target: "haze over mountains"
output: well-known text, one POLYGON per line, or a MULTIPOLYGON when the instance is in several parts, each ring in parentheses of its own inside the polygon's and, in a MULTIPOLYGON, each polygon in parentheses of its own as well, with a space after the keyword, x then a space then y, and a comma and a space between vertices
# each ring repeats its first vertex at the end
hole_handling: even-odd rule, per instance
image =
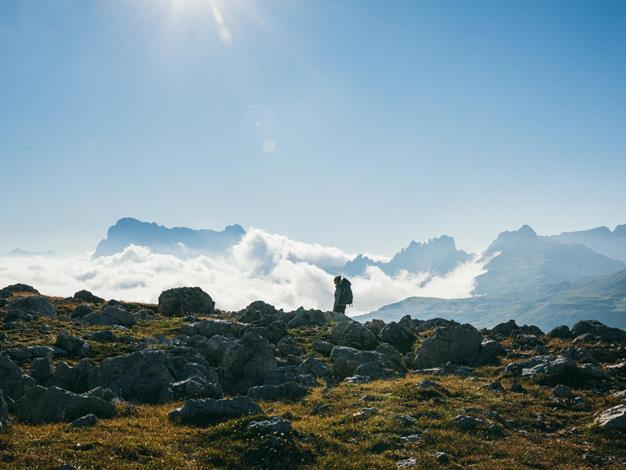
POLYGON ((445 234, 423 243, 412 241, 389 259, 363 254, 348 254, 336 248, 299 242, 255 229, 245 230, 241 225, 231 225, 222 230, 198 230, 182 227, 169 228, 131 218, 123 218, 108 229, 106 237, 97 246, 91 260, 69 260, 16 250, 3 258, 15 260, 14 266, 0 269, 0 279, 41 284, 47 276, 52 277, 51 285, 76 290, 81 286, 124 299, 151 301, 159 289, 192 283, 212 291, 225 308, 240 308, 250 301, 261 297, 281 307, 293 308, 299 305, 327 309, 332 300, 332 277, 340 273, 354 280, 356 307, 351 313, 366 313, 358 319, 381 318, 389 322, 410 313, 414 318, 444 317, 486 326, 511 318, 547 327, 593 317, 615 326, 626 326, 626 224, 612 231, 606 227, 542 237, 529 226, 499 234, 486 251, 480 254, 470 254, 457 248, 453 238, 445 234), (27 257, 37 261, 25 264, 27 257))

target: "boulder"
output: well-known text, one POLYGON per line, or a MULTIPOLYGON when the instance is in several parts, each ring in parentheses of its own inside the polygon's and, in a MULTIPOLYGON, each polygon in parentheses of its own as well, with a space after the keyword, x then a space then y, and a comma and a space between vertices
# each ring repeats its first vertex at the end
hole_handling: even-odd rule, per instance
POLYGON ((94 364, 87 359, 82 359, 73 367, 64 362, 58 363, 54 370, 51 384, 76 393, 81 393, 86 392, 90 388, 94 388, 88 386, 88 377, 90 373, 94 368, 94 364))
POLYGON ((244 332, 250 332, 255 333, 265 338, 272 343, 276 343, 287 335, 287 328, 284 322, 279 320, 273 320, 268 322, 264 321, 250 325, 244 329, 244 332))
POLYGON ((263 385, 250 388, 247 393, 247 396, 255 400, 266 401, 280 401, 291 402, 300 400, 308 393, 306 388, 293 382, 283 383, 285 384, 273 385, 263 385))
POLYGON ((605 375, 604 371, 597 366, 590 364, 586 364, 579 366, 571 359, 563 355, 556 356, 545 355, 541 356, 536 356, 528 360, 517 364, 516 370, 521 368, 521 374, 523 377, 530 378, 541 384, 550 385, 562 384, 567 385, 583 385, 588 381, 594 379, 603 379, 605 375))
POLYGON ((277 344, 277 351, 283 356, 291 355, 296 356, 302 356, 305 354, 305 350, 300 346, 294 338, 289 336, 284 336, 277 344))
POLYGON ((219 384, 213 383, 201 376, 195 376, 173 383, 170 386, 174 395, 174 399, 178 400, 182 400, 194 398, 223 398, 223 392, 219 384))
POLYGON ((30 375, 39 385, 43 385, 45 386, 49 385, 52 380, 53 376, 54 368, 51 357, 49 355, 44 357, 38 358, 33 361, 31 367, 30 375))
POLYGON ((318 360, 312 356, 308 356, 298 367, 298 371, 302 374, 311 374, 316 377, 321 378, 327 377, 331 375, 331 371, 329 367, 324 363, 318 360))
POLYGON ((70 335, 66 332, 60 332, 57 336, 54 346, 64 351, 70 356, 78 357, 86 355, 89 351, 89 345, 87 344, 81 339, 77 337, 70 335))
POLYGON ((101 418, 112 418, 115 413, 115 407, 110 403, 95 397, 85 397, 57 387, 46 387, 35 385, 27 390, 25 394, 16 404, 14 412, 20 421, 29 424, 35 424, 50 423, 62 421, 72 421, 91 413, 101 418))
POLYGON ((626 430, 626 405, 618 405, 603 411, 596 419, 596 423, 602 428, 607 429, 611 429, 626 430))
POLYGON ((606 341, 626 341, 626 331, 616 328, 609 327, 598 321, 594 320, 578 321, 572 328, 571 333, 571 337, 577 337, 588 333, 599 339, 606 341))
POLYGON ((301 385, 310 387, 316 385, 315 377, 311 374, 305 371, 300 370, 298 366, 292 365, 280 367, 269 372, 266 377, 263 385, 278 385, 293 382, 297 383, 301 385))
POLYGON ((0 388, 0 433, 4 431, 7 426, 9 421, 8 410, 8 406, 5 400, 4 395, 2 390, 0 388))
POLYGON ((261 300, 258 300, 251 303, 244 309, 238 312, 237 317, 241 322, 248 323, 260 320, 264 317, 269 316, 275 318, 279 317, 279 311, 273 306, 261 300))
POLYGON ((0 356, 0 388, 4 393, 5 398, 8 398, 15 401, 23 396, 26 390, 35 384, 35 380, 28 376, 22 373, 22 370, 6 356, 0 356))
POLYGON ((92 427, 97 424, 98 418, 95 414, 91 413, 74 420, 70 424, 70 426, 76 428, 83 428, 92 427))
POLYGON ((481 362, 488 363, 496 361, 498 356, 504 355, 505 350, 501 343, 493 339, 485 338, 481 344, 481 362))
POLYGON ((413 362, 414 367, 419 368, 423 368, 434 367, 449 362, 465 365, 474 363, 478 360, 481 350, 481 346, 482 336, 470 325, 455 326, 438 328, 433 336, 425 340, 417 353, 413 362))
POLYGON ((0 289, 0 298, 7 298, 11 296, 16 293, 29 293, 37 295, 41 294, 37 290, 29 285, 23 284, 18 283, 4 287, 4 288, 0 289))
POLYGON ((247 415, 262 414, 262 409, 255 403, 247 397, 238 396, 231 399, 210 399, 200 400, 196 399, 188 400, 184 406, 171 411, 168 417, 173 421, 182 424, 201 426, 205 426, 218 423, 247 415))
POLYGON ((353 321, 338 322, 332 329, 331 334, 331 341, 337 345, 351 347, 362 350, 370 350, 375 348, 378 343, 377 339, 373 332, 360 323, 353 321))
POLYGON ((267 420, 261 420, 253 421, 249 424, 247 429, 253 434, 258 435, 265 435, 269 434, 280 435, 285 435, 291 433, 292 428, 291 421, 278 417, 273 417, 267 420))
POLYGON ((203 378, 205 383, 215 384, 210 390, 219 390, 219 380, 215 370, 208 366, 205 360, 191 350, 182 348, 174 351, 152 350, 139 351, 123 356, 119 356, 106 359, 91 371, 88 376, 88 388, 94 388, 99 386, 109 388, 115 393, 126 400, 144 403, 162 403, 170 401, 175 398, 174 388, 176 383, 196 375, 203 378))
POLYGON ((561 325, 554 328, 547 333, 547 336, 551 338, 568 339, 571 337, 571 333, 570 328, 566 325, 561 325))
POLYGON ((414 334, 409 331, 401 325, 395 322, 389 322, 380 332, 378 336, 381 341, 392 345, 399 351, 404 353, 409 352, 412 348, 416 338, 414 334))
POLYGON ((378 363, 382 369, 389 369, 392 376, 394 372, 399 372, 397 369, 397 364, 382 353, 375 351, 361 351, 354 348, 340 346, 336 346, 332 351, 330 359, 332 363, 332 370, 334 375, 339 378, 343 378, 354 375, 358 367, 362 366, 369 363, 378 363))
POLYGON ((159 313, 166 316, 182 316, 193 313, 198 314, 212 314, 215 310, 215 304, 211 297, 199 287, 182 287, 167 290, 161 293, 158 299, 159 313))
POLYGON ((557 398, 573 398, 574 394, 571 388, 567 386, 562 384, 557 384, 559 385, 556 385, 552 392, 553 396, 557 398))
POLYGON ((106 301, 104 299, 96 296, 87 290, 80 290, 73 295, 73 299, 77 301, 81 301, 91 303, 102 303, 106 301))
POLYGON ((483 419, 477 418, 471 416, 463 415, 457 415, 452 422, 455 426, 461 430, 466 432, 470 432, 475 430, 479 427, 485 425, 485 421, 483 419))
POLYGON ((85 317, 94 313, 93 309, 90 305, 86 304, 81 304, 77 306, 70 312, 70 318, 79 320, 84 318, 85 317))
POLYGON ((245 325, 241 323, 216 319, 211 319, 207 320, 203 320, 189 324, 184 324, 181 328, 181 332, 189 336, 199 335, 208 338, 218 335, 236 338, 240 337, 245 327, 245 325))
POLYGON ((364 326, 369 329, 370 329, 377 337, 386 325, 384 321, 379 319, 372 319, 372 320, 365 322, 364 326))
POLYGON ((287 323, 287 327, 290 328, 310 327, 317 326, 325 326, 327 323, 327 319, 323 312, 319 310, 306 310, 301 308, 294 312, 294 317, 287 323))
POLYGON ((236 339, 218 335, 211 337, 201 351, 210 364, 218 368, 223 386, 229 392, 245 393, 249 388, 258 385, 262 385, 268 373, 278 367, 274 354, 274 350, 268 340, 252 332, 246 332, 240 339, 236 339))
POLYGON ((26 297, 21 297, 11 301, 7 305, 7 310, 10 311, 18 312, 36 317, 42 317, 55 318, 57 314, 56 308, 46 297, 39 295, 34 295, 26 297))
POLYGON ((130 327, 135 324, 136 320, 134 316, 125 309, 119 306, 107 305, 100 311, 88 315, 83 318, 83 322, 93 325, 102 325, 109 326, 118 325, 126 327, 130 327))
POLYGON ((312 347, 314 351, 325 356, 329 356, 331 353, 334 346, 332 343, 325 341, 317 339, 312 342, 312 347))

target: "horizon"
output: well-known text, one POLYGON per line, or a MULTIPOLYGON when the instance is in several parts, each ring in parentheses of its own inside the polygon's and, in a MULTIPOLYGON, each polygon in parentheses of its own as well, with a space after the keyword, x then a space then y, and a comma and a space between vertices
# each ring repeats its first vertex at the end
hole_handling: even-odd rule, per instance
POLYGON ((192 0, 80 1, 34 2, 7 0, 0 5, 0 85, 3 92, 0 133, 0 189, 12 208, 3 215, 0 250, 83 252, 92 248, 111 222, 123 213, 168 226, 214 228, 236 223, 351 252, 393 253, 406 244, 448 234, 466 251, 479 252, 500 232, 528 224, 542 235, 624 223, 626 190, 626 4, 622 2, 475 2, 468 4, 433 2, 360 3, 192 0))

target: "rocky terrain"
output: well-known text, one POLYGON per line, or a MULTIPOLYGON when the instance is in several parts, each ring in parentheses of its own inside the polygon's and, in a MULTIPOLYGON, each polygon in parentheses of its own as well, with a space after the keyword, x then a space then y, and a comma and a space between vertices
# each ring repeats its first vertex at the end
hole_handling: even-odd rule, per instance
POLYGON ((537 327, 506 322, 486 331, 441 318, 422 320, 405 317, 389 324, 376 319, 360 324, 341 314, 301 309, 287 313, 259 300, 237 313, 218 310, 210 295, 198 288, 180 288, 162 292, 157 306, 106 300, 84 290, 69 298, 47 297, 28 285, 13 285, 0 290, 0 468, 11 468, 375 468, 623 468, 626 464, 626 332, 595 321, 583 321, 544 332, 537 327))

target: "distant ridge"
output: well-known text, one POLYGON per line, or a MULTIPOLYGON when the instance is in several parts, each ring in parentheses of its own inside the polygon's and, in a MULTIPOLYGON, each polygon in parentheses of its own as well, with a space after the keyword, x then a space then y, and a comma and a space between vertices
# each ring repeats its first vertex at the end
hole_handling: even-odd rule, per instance
POLYGON ((198 230, 182 227, 169 228, 153 223, 144 222, 133 218, 121 218, 107 232, 107 237, 99 243, 94 254, 94 258, 111 255, 122 251, 131 244, 146 246, 156 253, 169 254, 184 258, 200 255, 214 255, 221 254, 240 241, 246 231, 239 225, 229 225, 222 231, 218 231, 202 229, 198 230))

